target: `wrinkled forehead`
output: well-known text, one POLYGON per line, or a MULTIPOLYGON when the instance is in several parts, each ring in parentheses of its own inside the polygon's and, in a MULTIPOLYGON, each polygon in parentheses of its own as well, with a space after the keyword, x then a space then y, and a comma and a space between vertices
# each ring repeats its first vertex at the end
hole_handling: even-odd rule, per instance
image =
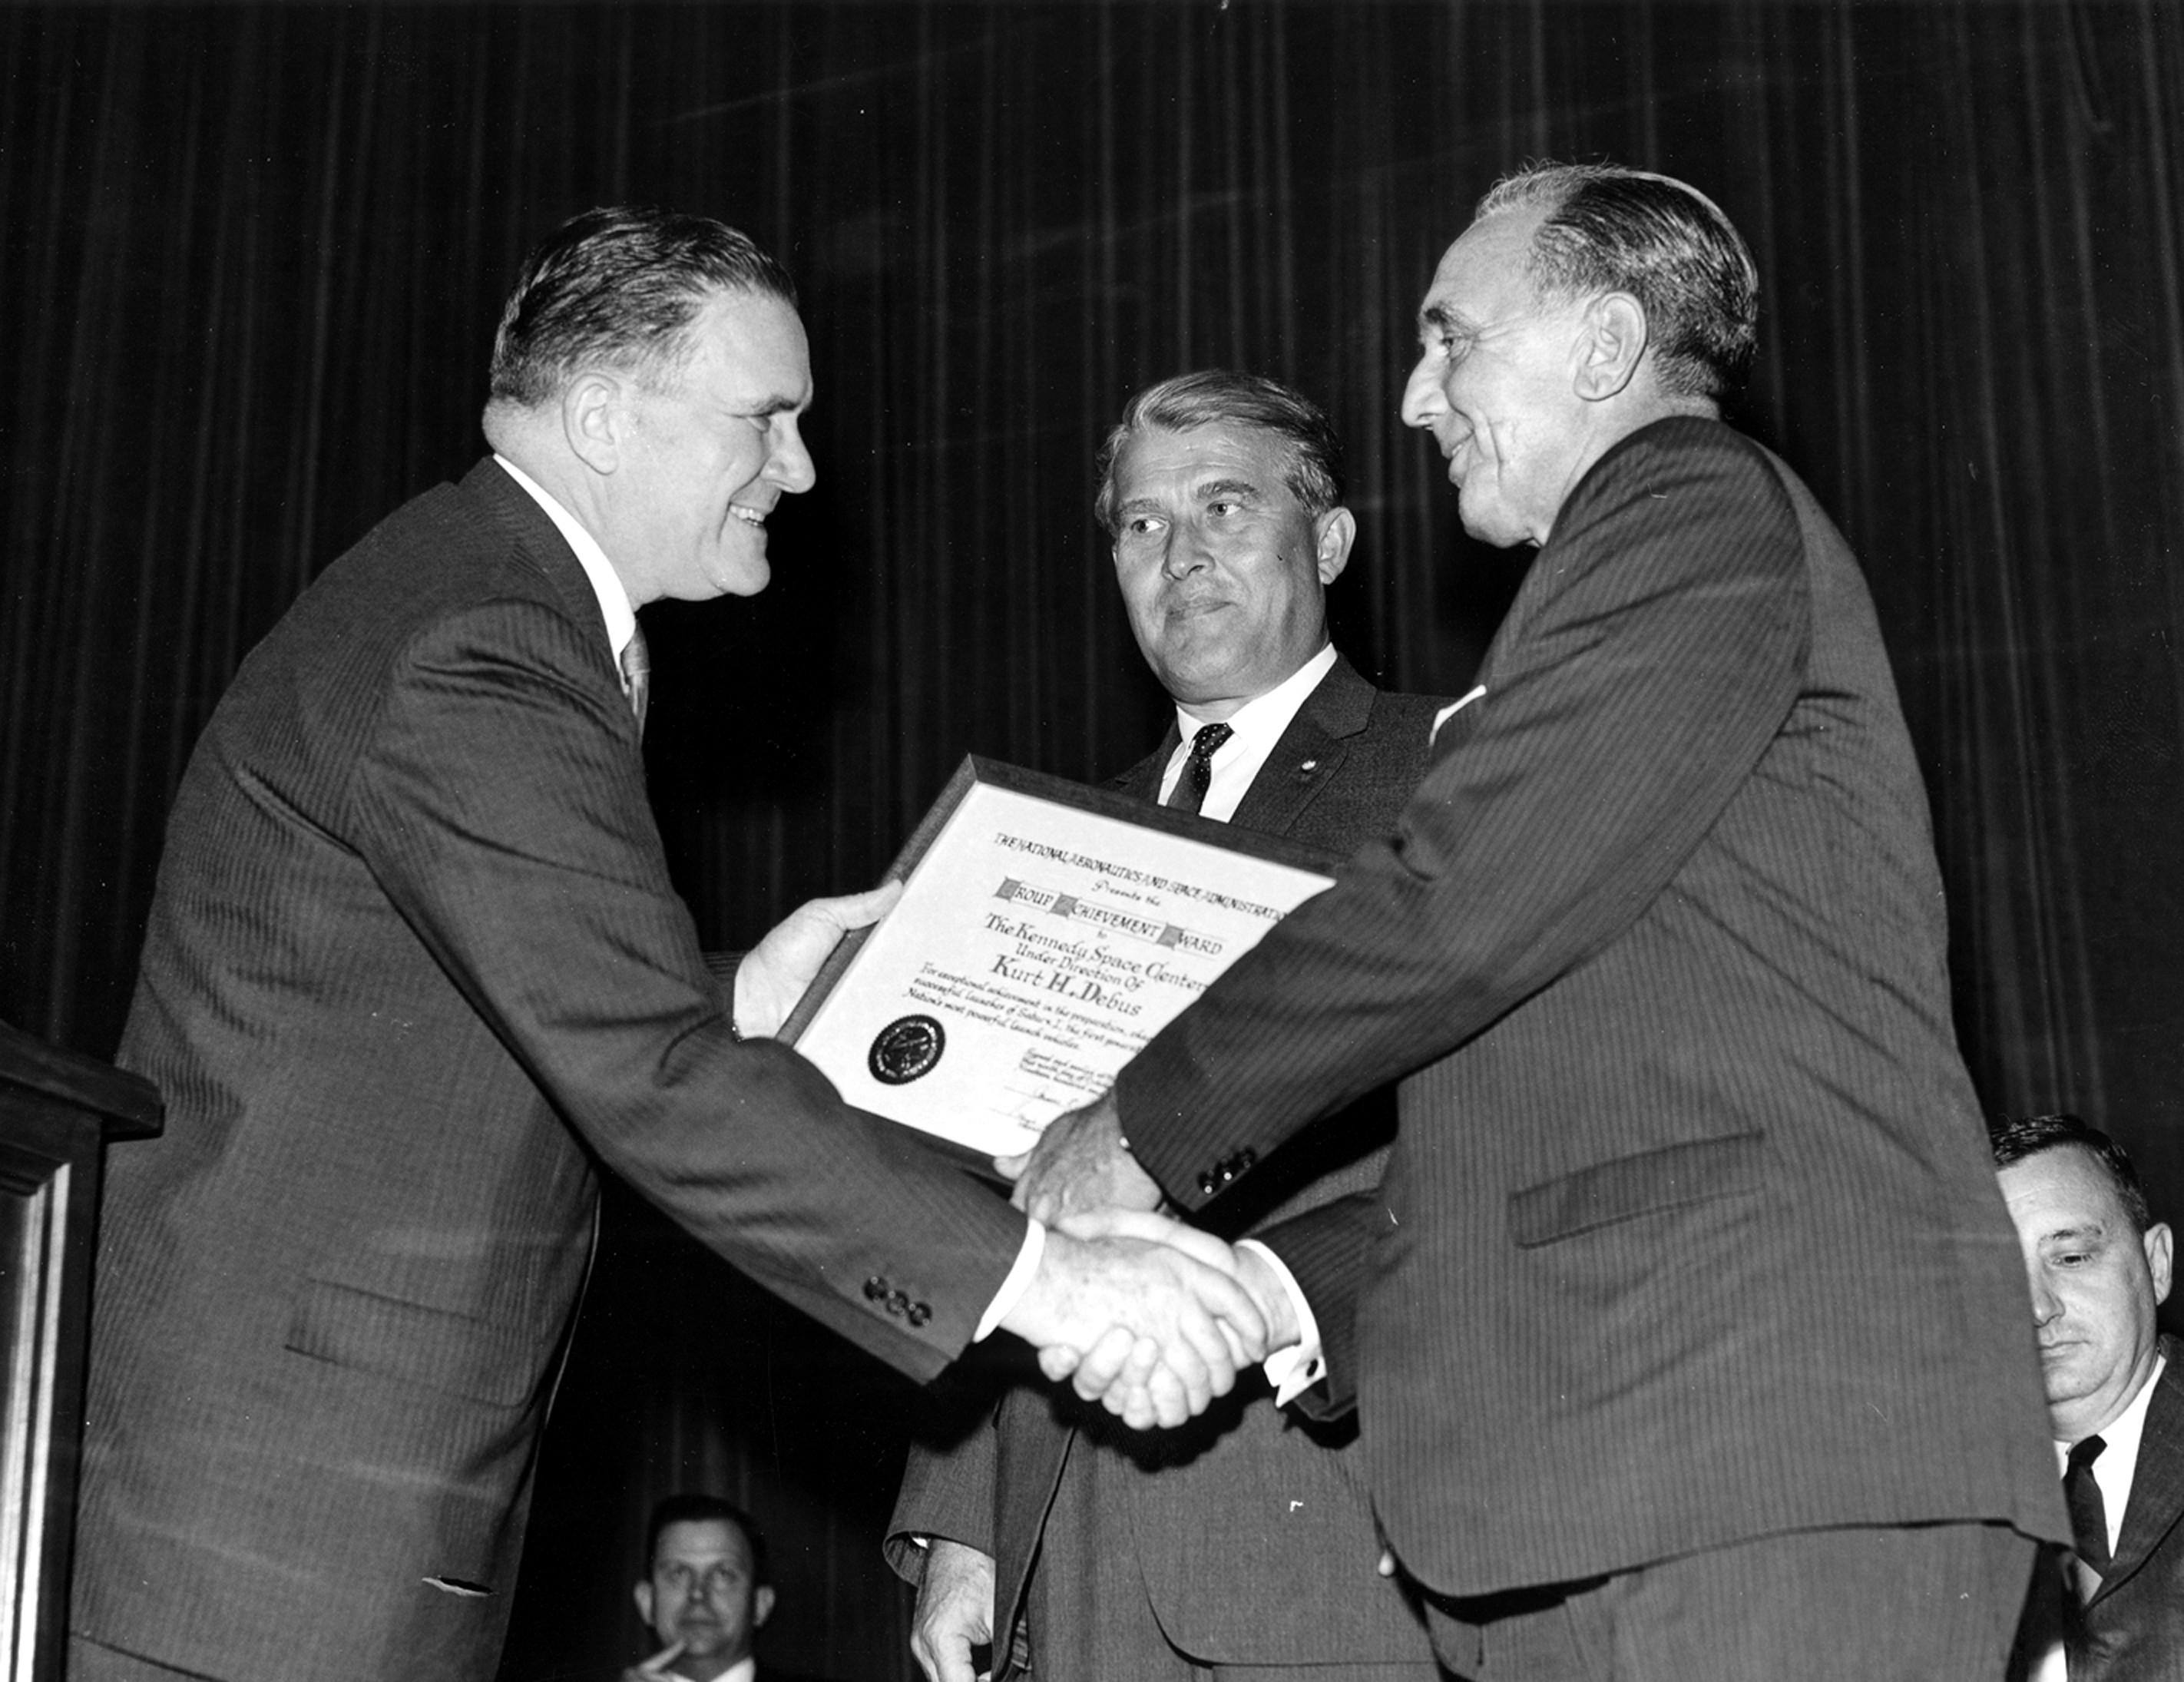
POLYGON ((1182 430, 1149 426, 1133 434, 1118 455, 1114 475, 1117 498, 1124 498, 1158 488, 1188 489, 1228 482, 1250 484, 1271 494, 1284 489, 1294 464, 1294 442, 1277 432, 1247 422, 1216 421, 1182 430))
POLYGON ((1474 326, 1504 319, 1536 301, 1528 271, 1533 237, 1547 212, 1529 206, 1503 212, 1474 223, 1444 252, 1419 310, 1421 334, 1441 328, 1474 326))
POLYGON ((716 292, 691 324, 692 357, 686 370, 690 385, 702 387, 705 395, 744 412, 801 411, 810 404, 813 393, 808 339, 800 318, 793 305, 772 294, 738 289, 716 292))

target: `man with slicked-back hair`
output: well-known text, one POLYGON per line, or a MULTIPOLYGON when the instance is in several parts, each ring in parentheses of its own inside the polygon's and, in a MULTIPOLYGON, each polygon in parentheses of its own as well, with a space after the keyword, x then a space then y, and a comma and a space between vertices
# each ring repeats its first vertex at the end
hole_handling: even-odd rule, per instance
POLYGON ((1219 1240, 1150 1241, 1174 1223, 1046 1234, 891 1125, 847 1108, 817 1070, 771 1038, 843 927, 879 914, 892 890, 805 908, 721 978, 702 960, 646 801, 640 744, 650 677, 633 610, 654 599, 754 593, 767 583, 766 515, 816 476, 797 422, 812 395, 808 349, 788 276, 739 233, 710 220, 638 206, 586 212, 531 254, 504 314, 483 425, 493 457, 401 508, 325 571, 245 661, 199 740, 176 798, 120 1061, 165 1094, 165 1137, 114 1152, 102 1212, 70 1624, 72 1681, 480 1682, 493 1674, 509 1611, 537 1446, 588 1265, 602 1165, 760 1283, 898 1368, 925 1378, 997 1326, 1064 1349, 1134 1331, 1164 1351, 1141 1406, 1174 1423, 1224 1390, 1263 1330, 1219 1240))
MULTIPOLYGON (((1942 894, 1923 788, 1869 594, 1847 543, 1788 467, 1719 419, 1754 347, 1758 277, 1746 244, 1716 205, 1683 182, 1613 165, 1537 165, 1497 187, 1442 258, 1424 298, 1402 419, 1434 437, 1473 537, 1540 550, 1403 817, 1154 1039, 1100 1104, 1056 1121, 1020 1168, 1019 1195, 1034 1213, 1112 1203, 1211 1209, 1269 1169, 1300 1126, 1358 1091, 1400 1075, 1400 1131, 1379 1189, 1260 1235, 1301 1284, 1312 1326, 1268 1304, 1277 1344, 1315 1330, 1329 1377, 1301 1406, 1359 1411, 1371 1500, 1395 1565, 1419 1588, 1444 1662, 1492 1682, 1980 1682, 2000 1674, 2039 1540, 2065 1536, 2015 1249, 1953 1030, 1942 894)), ((1072 1380, 1095 1393, 1128 1372, 1095 1359, 1072 1380)))
MULTIPOLYGON (((1438 1674, 1419 1618, 1396 1584, 1381 1577, 1353 1419, 1317 1426, 1284 1416, 1256 1378, 1191 1426, 1151 1441, 1117 1432, 1099 1408, 1041 1385, 1016 1386, 958 1443, 913 1446, 887 1540, 890 1561, 921 1586, 912 1646, 934 1682, 968 1682, 973 1643, 992 1641, 995 1682, 1028 1672, 1042 1682, 1162 1682, 1273 1675, 1299 1682, 1433 1682, 1438 1674)), ((1194 753, 1204 755, 1203 815, 1345 855, 1392 824, 1424 771, 1438 698, 1379 690, 1338 654, 1329 636, 1326 590, 1348 565, 1356 521, 1343 503, 1340 442, 1326 415, 1301 394, 1265 377, 1214 369, 1166 379, 1133 397, 1103 450, 1095 516, 1112 536, 1115 573, 1140 651, 1174 704, 1173 721, 1156 750, 1117 780, 1124 792, 1150 800, 1190 799, 1194 753)), ((1377 1184, 1394 1117, 1385 1089, 1320 1124, 1314 1161, 1295 1161, 1279 1207, 1251 1211, 1262 1223, 1377 1184)))

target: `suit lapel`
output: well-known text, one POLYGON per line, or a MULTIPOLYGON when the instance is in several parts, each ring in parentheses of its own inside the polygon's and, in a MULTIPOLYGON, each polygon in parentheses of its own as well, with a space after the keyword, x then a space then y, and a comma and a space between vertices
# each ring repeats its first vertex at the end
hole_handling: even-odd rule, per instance
POLYGON ((1348 751, 1348 742, 1365 728, 1374 694, 1373 688, 1340 656, 1302 705, 1240 803, 1231 821, 1242 827, 1276 834, 1289 834, 1306 810, 1327 787, 1348 751))
POLYGON ((619 692, 621 683, 599 598, 583 567, 543 509, 490 457, 480 461, 462 480, 459 490, 526 563, 551 582, 565 608, 578 623, 598 627, 597 645, 604 665, 619 692))
POLYGON ((2130 1578, 2147 1560, 2184 1514, 2184 1357, 2175 1341, 2164 1338, 2162 1344, 2168 1360, 2148 1405, 2116 1554, 2095 1598, 2096 1602, 2130 1578))
POLYGON ((1180 732, 1173 720, 1156 751, 1112 781, 1109 786, 1133 797, 1158 802, 1161 785, 1166 765, 1180 743, 1180 732))

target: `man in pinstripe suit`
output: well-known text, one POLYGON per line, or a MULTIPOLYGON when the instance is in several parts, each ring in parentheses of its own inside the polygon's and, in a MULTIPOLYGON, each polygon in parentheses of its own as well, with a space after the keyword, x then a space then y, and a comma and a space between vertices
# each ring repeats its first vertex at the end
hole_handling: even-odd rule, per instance
MULTIPOLYGON (((1610 167, 1538 166, 1498 187, 1442 260, 1424 303, 1403 418, 1435 436, 1474 537, 1540 550, 1395 835, 1373 844, 1126 1067, 1110 1098, 1048 1130, 1018 1186, 1033 1211, 1168 1196, 1196 1210, 1240 1182, 1312 1115, 1400 1072, 1401 1131, 1380 1189, 1268 1235, 1298 1289, 1267 1295, 1275 1338, 1306 1345, 1308 1407, 1359 1409, 1373 1506, 1396 1563, 1422 1588, 1444 1661, 1490 1682, 1980 1679, 2000 1674, 2038 1539, 2065 1537, 2011 1228, 1986 1167, 1979 1112, 1953 1039, 1941 896, 1921 784, 1868 595, 1847 545, 1794 474, 1717 418, 1753 348, 1758 278, 1745 244, 1713 203, 1680 182, 1610 167)), ((1087 1391, 1134 1377, 1101 1361, 1077 1373, 1087 1391)))
POLYGON ((814 479, 796 421, 811 394, 808 352, 788 276, 738 233, 703 219, 639 209, 586 212, 532 253, 503 318, 484 426, 495 456, 401 509, 325 571, 246 661, 196 748, 174 810, 120 1063, 154 1079, 168 1100, 166 1136, 114 1154, 102 1217, 69 1664, 75 1679, 194 1676, 240 1682, 475 1682, 493 1674, 508 1613, 535 1451, 587 1266, 601 1162, 768 1288, 902 1370, 927 1378, 998 1324, 1043 1345, 1089 1346, 1116 1328, 1152 1335, 1167 1351, 1168 1377, 1138 1417, 1178 1422, 1234 1378, 1229 1335, 1255 1348, 1264 1331, 1217 1240, 1190 1239, 1196 1259, 1156 1242, 1043 1232, 892 1126, 846 1108, 816 1069, 768 1039, 845 920, 870 917, 883 899, 794 917, 720 985, 707 972, 646 803, 639 739, 648 678, 632 609, 655 598, 750 594, 766 584, 766 515, 814 479))

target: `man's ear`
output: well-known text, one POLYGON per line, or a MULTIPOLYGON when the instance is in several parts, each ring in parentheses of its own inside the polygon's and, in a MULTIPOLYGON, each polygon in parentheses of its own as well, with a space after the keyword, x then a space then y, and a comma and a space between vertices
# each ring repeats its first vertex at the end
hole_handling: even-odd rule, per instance
POLYGON ((1314 522, 1317 573, 1322 586, 1331 584, 1345 570, 1355 537, 1356 524, 1353 515, 1345 507, 1337 506, 1318 516, 1314 522))
POLYGON ((1602 294, 1586 307, 1580 342, 1580 359, 1574 387, 1578 396, 1589 401, 1604 401, 1622 393, 1635 376, 1649 341, 1644 309, 1631 294, 1618 292, 1602 294))
POLYGON ((605 372, 596 371, 582 374, 564 390, 560 403, 560 419, 565 438, 571 452, 595 472, 611 475, 619 466, 630 419, 627 393, 621 382, 605 372))
POLYGON ((763 1626, 770 1616, 775 1603, 776 1595, 774 1588, 769 1585, 761 1585, 755 1590, 752 1609, 752 1625, 754 1629, 763 1626))
POLYGON ((654 1605, 654 1595, 652 1585, 649 1580, 642 1580, 634 1585, 633 1599, 642 1622, 648 1629, 652 1628, 654 1605))
POLYGON ((2164 1223, 2156 1223, 2148 1228, 2143 1242, 2152 1281, 2154 1302, 2158 1305, 2164 1301, 2169 1295, 2171 1283, 2173 1240, 2170 1228, 2164 1223))

